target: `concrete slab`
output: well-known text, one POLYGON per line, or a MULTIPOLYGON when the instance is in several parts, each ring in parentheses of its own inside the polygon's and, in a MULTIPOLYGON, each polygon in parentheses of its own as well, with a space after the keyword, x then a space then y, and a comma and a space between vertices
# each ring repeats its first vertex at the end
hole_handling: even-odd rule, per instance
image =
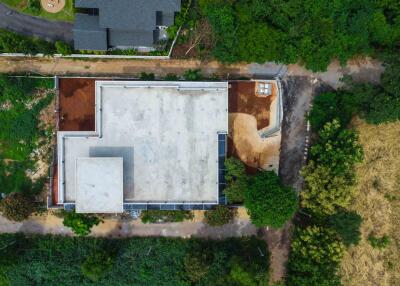
POLYGON ((115 157, 116 158, 107 157, 109 158, 76 158, 76 182, 75 186, 76 190, 76 213, 123 213, 123 159, 115 157))
POLYGON ((62 195, 60 202, 75 202, 75 160, 79 157, 122 157, 124 161, 124 201, 138 203, 218 203, 218 133, 228 133, 228 99, 226 82, 140 82, 118 81, 97 81, 96 86, 96 132, 58 132, 58 157, 61 168, 59 184, 62 195))

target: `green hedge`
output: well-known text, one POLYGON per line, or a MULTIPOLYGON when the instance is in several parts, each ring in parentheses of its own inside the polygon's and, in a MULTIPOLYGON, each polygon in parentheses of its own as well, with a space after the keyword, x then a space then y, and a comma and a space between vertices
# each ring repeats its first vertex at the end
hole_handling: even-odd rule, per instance
POLYGON ((265 242, 254 238, 248 238, 221 240, 179 239, 157 238, 100 239, 90 238, 49 236, 25 236, 21 234, 0 234, 0 281, 5 285, 37 285, 46 286, 58 284, 66 286, 85 285, 114 285, 118 286, 127 285, 169 285, 173 286, 208 285, 244 285, 237 282, 249 277, 251 285, 268 285, 269 255, 265 242))
POLYGON ((189 220, 193 219, 194 216, 192 212, 190 211, 174 210, 176 211, 170 210, 172 211, 164 210, 144 210, 141 214, 141 219, 143 223, 156 223, 177 222, 181 222, 185 220, 189 220))

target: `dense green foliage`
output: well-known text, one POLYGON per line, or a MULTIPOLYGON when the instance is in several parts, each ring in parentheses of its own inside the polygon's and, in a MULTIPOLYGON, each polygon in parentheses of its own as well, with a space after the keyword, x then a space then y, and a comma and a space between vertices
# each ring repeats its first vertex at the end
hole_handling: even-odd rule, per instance
POLYGON ((356 163, 361 162, 363 155, 362 148, 357 142, 358 137, 354 131, 342 129, 338 120, 335 119, 331 122, 327 122, 319 132, 318 140, 315 145, 311 147, 311 161, 303 168, 302 172, 305 182, 305 188, 301 195, 301 202, 302 206, 317 215, 330 215, 335 213, 338 208, 344 208, 348 206, 354 194, 354 168, 356 163))
POLYGON ((31 198, 25 194, 21 193, 11 193, 5 198, 0 201, 0 211, 4 217, 10 220, 19 222, 24 220, 28 218, 35 210, 35 206, 31 198))
POLYGON ((74 233, 80 236, 84 236, 90 234, 91 230, 92 227, 99 224, 102 221, 96 216, 91 214, 87 214, 77 213, 74 211, 63 211, 63 225, 71 228, 72 229, 74 233))
POLYGON ((221 226, 225 224, 227 224, 233 221, 233 220, 236 215, 236 209, 233 209, 226 206, 221 205, 217 205, 215 209, 211 210, 207 210, 204 215, 205 217, 205 221, 208 225, 213 226, 221 226))
POLYGON ((272 171, 261 171, 252 177, 247 191, 245 193, 245 199, 244 204, 250 215, 252 222, 257 226, 270 226, 274 228, 280 228, 293 216, 297 209, 297 196, 293 188, 284 186, 280 181, 279 177, 272 171))
POLYGON ((337 286, 341 285, 340 280, 336 275, 337 270, 341 259, 343 255, 344 247, 338 238, 335 232, 326 228, 314 226, 310 226, 304 229, 297 228, 294 238, 292 242, 290 256, 288 266, 287 286, 337 286))
POLYGON ((181 222, 185 220, 192 220, 194 216, 192 211, 184 210, 170 210, 172 211, 164 210, 143 210, 140 217, 143 223, 156 223, 177 222, 181 222))
POLYGON ((347 211, 341 211, 329 217, 328 220, 327 225, 336 231, 340 237, 342 241, 345 246, 356 245, 358 244, 361 238, 360 228, 362 221, 362 217, 355 212, 347 211))
POLYGON ((391 241, 389 236, 387 235, 381 236, 383 237, 377 237, 373 235, 371 235, 368 237, 368 241, 373 248, 382 249, 386 248, 390 243, 391 241))
POLYGON ((37 38, 20 35, 16 33, 1 29, 0 30, 0 53, 21 53, 34 55, 35 54, 42 53, 46 55, 51 55, 55 53, 56 49, 54 43, 48 42, 44 40, 37 38))
POLYGON ((286 1, 264 0, 200 0, 200 7, 203 14, 212 26, 214 47, 212 53, 218 59, 225 62, 236 62, 241 61, 262 63, 266 61, 289 63, 300 61, 309 69, 314 71, 325 70, 332 59, 337 58, 342 63, 356 55, 365 54, 374 54, 382 49, 395 47, 400 41, 400 11, 397 0, 381 1, 371 1, 367 0, 351 1, 341 0, 337 1, 321 0, 316 1, 292 0, 286 1))
POLYGON ((0 182, 1 188, 0 192, 6 193, 17 192, 36 193, 41 190, 42 181, 33 184, 26 174, 26 169, 34 169, 34 160, 31 155, 33 151, 41 145, 47 142, 50 132, 39 125, 39 117, 40 111, 50 103, 54 95, 52 91, 49 91, 53 84, 53 79, 13 78, 0 74, 0 182))
POLYGON ((0 234, 0 272, 5 280, 12 285, 54 285, 55 281, 59 282, 66 286, 85 285, 114 285, 118 286, 145 285, 169 285, 173 286, 208 285, 222 286, 227 285, 244 285, 237 282, 244 276, 250 277, 254 283, 249 285, 268 285, 268 251, 264 241, 253 238, 230 239, 213 241, 209 240, 154 238, 134 238, 113 240, 75 237, 41 236, 26 237, 22 235, 10 235, 0 234), (99 268, 106 270, 96 283, 91 279, 86 277, 81 271, 83 267, 93 269, 97 273, 99 268), (107 253, 105 268, 98 258, 93 258, 93 253, 107 253))
POLYGON ((225 167, 225 174, 226 188, 224 189, 224 193, 227 198, 229 203, 242 203, 244 200, 244 194, 248 187, 248 174, 247 176, 244 163, 238 159, 233 157, 225 159, 224 165, 225 167))
POLYGON ((73 52, 73 48, 68 43, 60 41, 56 41, 55 44, 56 52, 62 55, 71 55, 73 52))
POLYGON ((107 275, 112 266, 113 261, 110 255, 106 252, 101 250, 97 250, 88 256, 84 262, 81 267, 82 272, 84 276, 95 282, 99 281, 103 276, 107 275))

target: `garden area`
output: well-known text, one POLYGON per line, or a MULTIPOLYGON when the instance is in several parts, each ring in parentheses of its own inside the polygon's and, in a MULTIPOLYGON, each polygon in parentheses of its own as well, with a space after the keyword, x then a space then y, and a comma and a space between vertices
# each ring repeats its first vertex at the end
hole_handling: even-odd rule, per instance
POLYGON ((265 242, 254 237, 213 241, 213 240, 155 238, 104 239, 60 237, 56 236, 25 236, 21 234, 0 234, 0 285, 52 285, 56 282, 65 285, 268 285, 269 271, 268 259, 269 255, 265 242))
POLYGON ((45 10, 41 5, 41 0, 1 0, 0 2, 19 12, 39 17, 50 20, 55 20, 72 22, 74 19, 74 0, 63 0, 59 2, 65 2, 64 8, 60 11, 56 13, 51 13, 45 10))
POLYGON ((51 150, 54 126, 53 117, 53 108, 52 103, 55 95, 53 90, 54 80, 50 78, 10 77, 6 75, 0 75, 0 185, 3 198, 0 202, 0 209, 7 218, 18 221, 26 219, 35 209, 34 200, 43 201, 41 197, 44 187, 47 183, 48 171, 51 158, 51 150))

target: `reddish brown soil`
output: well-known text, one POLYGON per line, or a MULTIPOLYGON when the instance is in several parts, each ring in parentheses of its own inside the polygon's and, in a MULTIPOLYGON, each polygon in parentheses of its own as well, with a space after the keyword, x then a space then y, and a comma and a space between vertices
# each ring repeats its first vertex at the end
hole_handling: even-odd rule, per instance
POLYGON ((273 84, 273 92, 272 96, 264 97, 257 97, 255 91, 256 83, 251 81, 231 81, 229 91, 229 105, 228 107, 229 113, 244 113, 252 115, 257 119, 257 130, 261 129, 269 125, 270 107, 271 101, 277 91, 274 90, 275 86, 273 84))
POLYGON ((95 131, 95 79, 81 78, 61 78, 59 81, 59 92, 60 118, 59 131, 95 131))
POLYGON ((196 58, 197 54, 196 47, 191 49, 191 45, 190 45, 187 43, 183 44, 176 44, 173 49, 172 52, 171 57, 176 59, 195 58, 196 58), (186 52, 190 49, 190 50, 186 55, 186 52))
POLYGON ((58 203, 58 167, 56 164, 53 168, 52 186, 52 203, 53 205, 57 205, 58 203))

